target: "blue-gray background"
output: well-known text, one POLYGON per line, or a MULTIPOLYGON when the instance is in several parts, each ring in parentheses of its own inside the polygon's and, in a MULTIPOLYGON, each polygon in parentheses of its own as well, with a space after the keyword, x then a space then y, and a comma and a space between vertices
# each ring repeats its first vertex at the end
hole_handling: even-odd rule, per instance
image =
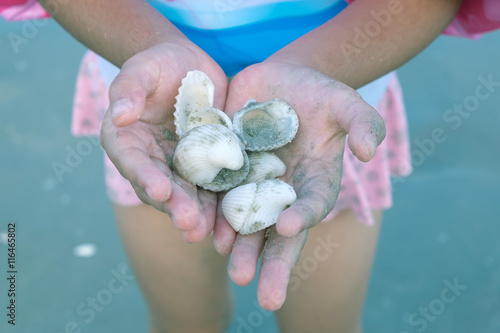
MULTIPOLYGON (((446 110, 474 95, 480 76, 500 82, 500 32, 495 32, 475 41, 442 36, 422 53, 399 70, 406 98, 414 156, 425 156, 413 140, 431 138, 433 129, 442 128, 448 138, 422 159, 409 178, 394 185, 394 207, 386 213, 364 314, 365 332, 415 332, 500 333, 500 244, 499 240, 500 162, 500 86, 467 118, 463 117, 459 128, 453 129, 443 118, 446 110), (441 294, 447 280, 453 283, 454 279, 467 287, 451 304, 439 309, 441 294), (431 304, 440 311, 427 325, 409 325, 410 315, 431 304)), ((6 273, 7 249, 4 238, 0 239, 0 332, 65 332, 65 324, 75 320, 81 332, 147 332, 147 311, 136 284, 129 284, 87 324, 75 311, 80 304, 105 289, 120 265, 128 266, 104 187, 101 149, 94 145, 90 154, 59 182, 52 168, 53 162, 65 163, 68 147, 75 149, 85 139, 71 137, 70 130, 72 98, 77 70, 84 48, 52 22, 28 31, 24 23, 0 23, 0 232, 6 232, 8 221, 15 221, 17 226, 18 273, 17 324, 14 329, 6 323, 7 289, 6 273), (75 257, 73 248, 83 242, 97 245, 97 254, 89 258, 75 257), (23 36, 23 28, 27 41, 16 54, 8 39, 9 31, 23 36)), ((274 319, 259 314, 254 302, 256 298, 255 283, 246 288, 236 287, 236 318, 248 322, 248 318, 265 318, 264 323, 250 329, 255 332, 276 332, 274 319)), ((230 331, 238 332, 235 323, 230 331)))

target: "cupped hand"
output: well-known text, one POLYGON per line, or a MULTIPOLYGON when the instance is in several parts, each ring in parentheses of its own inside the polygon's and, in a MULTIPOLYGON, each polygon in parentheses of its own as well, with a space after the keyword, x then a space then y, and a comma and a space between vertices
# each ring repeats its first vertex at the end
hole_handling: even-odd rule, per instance
POLYGON ((105 115, 101 130, 101 142, 108 156, 125 178, 130 181, 141 200, 161 211, 168 213, 187 241, 195 242, 204 239, 213 229, 215 219, 216 199, 214 194, 200 189, 181 178, 172 171, 170 165, 177 141, 173 119, 173 107, 180 83, 188 71, 201 70, 211 78, 215 86, 214 108, 224 109, 227 87, 227 79, 221 68, 207 55, 193 44, 187 41, 183 42, 158 44, 137 54, 124 63, 119 74, 110 86, 110 106, 105 115))
POLYGON ((215 248, 222 254, 230 254, 229 274, 233 281, 240 285, 247 285, 255 275, 258 259, 262 251, 262 261, 258 286, 258 299, 261 306, 268 310, 278 310, 285 300, 289 276, 299 256, 307 237, 307 230, 321 221, 332 211, 340 189, 343 155, 347 133, 348 147, 359 160, 366 162, 374 156, 377 147, 385 137, 385 125, 380 115, 360 97, 356 91, 344 84, 313 69, 297 65, 274 61, 266 61, 247 68, 235 76, 229 86, 225 110, 231 118, 250 98, 262 102, 277 98, 284 100, 292 106, 299 116, 299 128, 295 139, 289 144, 275 151, 287 167, 286 173, 281 179, 293 186, 297 194, 297 201, 281 213, 276 225, 270 228, 268 232, 262 231, 254 234, 243 236, 235 233, 224 218, 219 207, 214 233, 215 248))

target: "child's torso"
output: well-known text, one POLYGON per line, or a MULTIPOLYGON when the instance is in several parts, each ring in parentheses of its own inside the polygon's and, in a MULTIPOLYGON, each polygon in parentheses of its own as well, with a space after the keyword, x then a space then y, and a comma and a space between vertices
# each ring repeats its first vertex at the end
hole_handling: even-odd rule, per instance
POLYGON ((316 28, 335 16, 346 7, 346 2, 342 0, 204 0, 193 1, 181 0, 149 0, 149 3, 180 29, 186 36, 203 49, 223 68, 227 75, 233 75, 251 64, 263 61, 275 52, 308 32, 316 28))
POLYGON ((178 24, 182 24, 194 28, 214 30, 215 29, 224 29, 242 26, 255 23, 260 23, 274 20, 284 18, 307 16, 321 12, 335 5, 341 5, 345 7, 345 0, 199 0, 195 1, 181 0, 149 0, 150 3, 172 21, 178 24))

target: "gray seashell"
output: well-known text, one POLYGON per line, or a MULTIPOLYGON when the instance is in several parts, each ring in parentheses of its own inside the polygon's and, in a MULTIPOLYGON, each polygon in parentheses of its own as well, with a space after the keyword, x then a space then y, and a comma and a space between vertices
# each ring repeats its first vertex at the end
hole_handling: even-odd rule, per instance
POLYGON ((297 198, 295 191, 291 186, 277 179, 273 179, 257 183, 251 183, 236 187, 227 193, 222 202, 222 210, 225 217, 234 230, 243 235, 252 233, 266 228, 276 223, 280 213, 295 201, 297 198))
POLYGON ((250 166, 249 172, 247 177, 242 184, 253 183, 251 182, 258 183, 264 180, 276 178, 284 175, 286 171, 286 167, 284 163, 274 154, 269 152, 249 152, 248 155, 250 166))
POLYGON ((183 79, 176 98, 174 117, 174 122, 176 129, 176 133, 180 138, 188 132, 188 126, 189 116, 194 110, 207 108, 213 106, 215 88, 209 77, 201 71, 196 70, 188 72, 185 78, 183 79))
POLYGON ((267 151, 279 148, 292 141, 298 131, 299 121, 297 115, 291 106, 285 102, 278 99, 261 103, 257 103, 252 100, 247 102, 246 106, 235 114, 233 121, 233 130, 239 137, 245 146, 245 149, 249 151, 267 151))
POLYGON ((193 128, 183 136, 177 145, 173 158, 173 164, 174 168, 181 177, 197 185, 211 183, 223 169, 238 170, 244 166, 245 162, 245 157, 242 152, 241 143, 237 136, 225 126, 218 124, 210 124, 193 128))

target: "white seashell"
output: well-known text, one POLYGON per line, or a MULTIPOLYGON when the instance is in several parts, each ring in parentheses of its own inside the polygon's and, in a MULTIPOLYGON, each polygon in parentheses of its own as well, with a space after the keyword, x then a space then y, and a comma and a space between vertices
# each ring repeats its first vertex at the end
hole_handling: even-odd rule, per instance
POLYGON ((244 105, 244 108, 248 107, 254 104, 255 104, 259 103, 254 99, 252 99, 248 100, 244 105))
POLYGON ((238 186, 227 193, 222 202, 222 210, 225 218, 236 232, 240 231, 246 221, 246 217, 248 216, 257 191, 257 183, 249 183, 249 184, 238 186))
POLYGON ((229 117, 222 111, 215 108, 209 107, 197 109, 191 111, 187 117, 186 126, 186 132, 196 127, 209 124, 220 124, 232 130, 232 123, 229 117))
POLYGON ((233 121, 233 130, 238 135, 248 151, 269 151, 283 146, 292 141, 298 131, 299 121, 297 115, 291 106, 283 101, 276 99, 271 101, 259 103, 252 101, 247 102, 246 106, 235 114, 233 121))
POLYGON ((269 152, 252 152, 248 154, 250 166, 248 175, 244 182, 245 183, 258 183, 264 180, 276 178, 284 175, 286 171, 286 167, 284 163, 274 154, 269 152))
POLYGON ((219 124, 211 124, 193 128, 182 137, 178 143, 174 153, 173 162, 174 168, 181 177, 197 185, 209 183, 213 181, 222 169, 238 170, 244 166, 245 159, 241 147, 241 143, 237 136, 230 130, 226 127, 219 124))
POLYGON ((188 72, 186 77, 183 79, 176 98, 174 117, 174 122, 177 134, 180 138, 188 132, 188 123, 189 115, 195 110, 214 106, 213 105, 215 88, 209 77, 201 71, 196 70, 188 72))
POLYGON ((227 193, 222 202, 222 210, 225 217, 234 230, 243 235, 252 233, 266 228, 276 223, 280 213, 295 201, 297 197, 295 192, 291 186, 278 179, 273 179, 257 183, 251 183, 237 187, 227 193))
POLYGON ((205 183, 197 184, 201 187, 207 190, 214 192, 226 191, 231 189, 242 183, 242 181, 246 179, 249 172, 250 165, 249 160, 247 154, 244 149, 243 145, 241 143, 241 151, 243 155, 244 159, 244 163, 242 167, 237 170, 233 170, 226 168, 222 169, 213 180, 209 183, 205 183))

